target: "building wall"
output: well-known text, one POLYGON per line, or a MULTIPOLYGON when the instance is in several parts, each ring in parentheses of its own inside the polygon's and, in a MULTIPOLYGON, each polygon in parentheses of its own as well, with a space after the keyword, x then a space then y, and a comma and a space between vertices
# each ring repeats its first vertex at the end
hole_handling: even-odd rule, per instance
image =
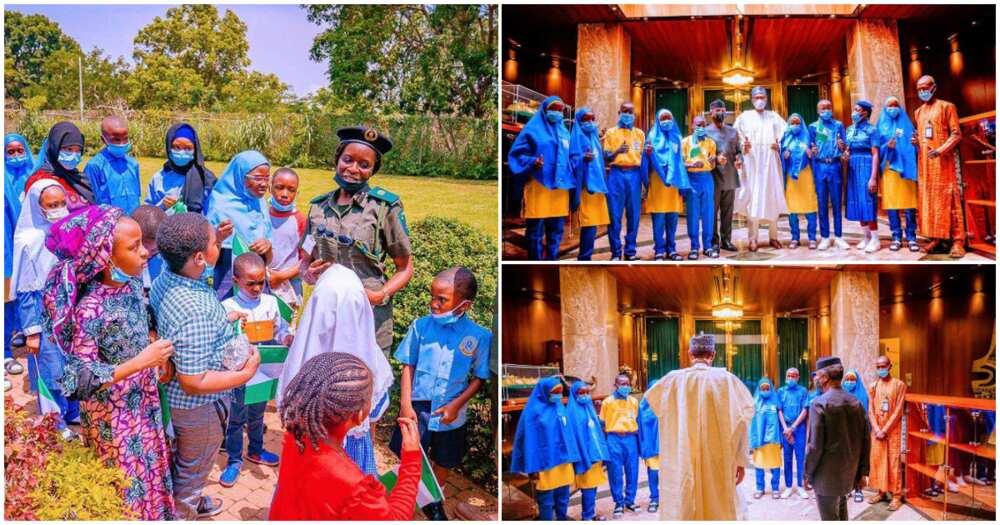
POLYGON ((502 308, 503 321, 502 336, 502 358, 504 363, 539 365, 547 363, 549 358, 546 354, 546 342, 562 339, 561 310, 559 300, 546 300, 528 297, 516 292, 504 293, 502 308))

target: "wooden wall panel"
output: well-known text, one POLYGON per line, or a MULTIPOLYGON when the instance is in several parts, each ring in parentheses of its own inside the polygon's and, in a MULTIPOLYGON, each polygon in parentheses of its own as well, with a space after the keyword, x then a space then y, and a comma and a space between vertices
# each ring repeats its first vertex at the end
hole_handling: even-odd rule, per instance
POLYGON ((546 341, 562 339, 561 310, 559 302, 536 299, 526 299, 515 293, 505 293, 502 308, 503 317, 502 340, 502 362, 520 364, 541 365, 546 363, 546 341))

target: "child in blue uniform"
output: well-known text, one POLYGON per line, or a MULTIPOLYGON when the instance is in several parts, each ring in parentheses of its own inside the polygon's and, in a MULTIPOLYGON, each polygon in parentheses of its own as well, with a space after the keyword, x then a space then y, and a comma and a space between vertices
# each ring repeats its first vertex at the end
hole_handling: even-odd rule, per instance
POLYGON ((758 382, 757 391, 754 396, 755 410, 750 429, 750 447, 752 451, 752 460, 756 470, 756 491, 753 498, 759 499, 763 496, 765 485, 765 470, 770 470, 772 495, 775 500, 780 498, 779 490, 781 467, 781 441, 778 410, 778 406, 771 381, 765 377, 758 382))
POLYGON ((615 504, 613 515, 615 519, 623 517, 625 509, 637 513, 640 508, 635 503, 638 479, 639 446, 638 427, 638 401, 630 396, 631 390, 630 379, 627 375, 621 374, 616 379, 614 393, 603 401, 599 415, 606 431, 609 452, 608 465, 608 472, 610 480, 610 488, 615 504), (623 494, 623 483, 626 489, 623 494))
MULTIPOLYGON (((660 466, 659 449, 658 419, 645 398, 640 401, 638 414, 639 432, 639 455, 646 465, 647 469, 648 484, 650 493, 650 501, 647 511, 653 513, 658 510, 659 494, 659 472, 660 466)), ((655 381, 651 381, 647 388, 647 392, 651 389, 655 381)))
POLYGON ((597 517, 595 512, 597 488, 608 481, 602 464, 608 457, 607 443, 591 398, 591 385, 582 381, 576 381, 572 386, 566 411, 576 439, 581 459, 574 463, 577 487, 581 490, 582 509, 581 519, 585 521, 595 520, 603 520, 603 517, 597 517))
MULTIPOLYGON (((444 484, 450 470, 460 466, 466 453, 466 410, 468 402, 485 381, 490 378, 489 359, 492 335, 490 331, 469 319, 465 314, 471 308, 477 292, 477 282, 472 272, 461 266, 440 272, 431 283, 430 314, 413 322, 393 356, 402 363, 400 416, 418 420, 422 444, 431 461, 439 484, 444 484), (469 374, 475 375, 470 382, 469 374)), ((429 519, 446 519, 442 503, 436 502, 422 508, 429 519)), ((397 427, 390 442, 390 449, 399 456, 402 436, 397 427)))
POLYGON ((799 384, 800 374, 797 368, 789 368, 786 372, 785 385, 778 389, 778 399, 779 421, 781 423, 785 489, 782 497, 789 498, 795 489, 803 499, 808 498, 803 486, 803 471, 804 465, 808 408, 810 394, 806 388, 799 384), (796 483, 793 488, 793 465, 796 483))

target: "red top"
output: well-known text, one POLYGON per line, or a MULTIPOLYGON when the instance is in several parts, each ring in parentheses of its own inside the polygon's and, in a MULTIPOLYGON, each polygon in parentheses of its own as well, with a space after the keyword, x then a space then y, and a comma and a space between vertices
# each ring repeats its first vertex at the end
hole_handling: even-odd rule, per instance
POLYGON ((300 453, 292 435, 286 431, 276 491, 270 509, 268 520, 385 520, 404 521, 413 519, 421 470, 421 451, 403 451, 396 485, 388 496, 382 483, 373 476, 365 475, 343 451, 322 443, 318 452, 307 442, 305 453, 300 453))
POLYGON ((88 205, 89 203, 73 188, 65 181, 48 171, 40 169, 25 181, 25 192, 35 183, 41 180, 48 179, 55 181, 60 184, 66 193, 67 201, 67 207, 70 212, 88 205))

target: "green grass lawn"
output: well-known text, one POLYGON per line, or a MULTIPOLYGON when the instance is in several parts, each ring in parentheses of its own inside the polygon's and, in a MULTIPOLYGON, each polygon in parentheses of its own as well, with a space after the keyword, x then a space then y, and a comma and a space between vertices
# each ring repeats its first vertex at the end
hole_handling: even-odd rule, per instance
MULTIPOLYGON (((369 182, 373 186, 379 186, 400 196, 409 222, 433 215, 461 220, 477 228, 496 239, 498 215, 498 186, 496 181, 482 181, 396 176, 380 173, 369 182)), ((300 179, 300 187, 296 202, 298 209, 306 213, 311 199, 336 188, 332 170, 297 168, 300 179)), ((163 159, 139 157, 143 196, 145 200, 148 182, 152 176, 164 163, 163 159)), ((225 168, 225 163, 209 161, 205 164, 220 178, 225 168)))

